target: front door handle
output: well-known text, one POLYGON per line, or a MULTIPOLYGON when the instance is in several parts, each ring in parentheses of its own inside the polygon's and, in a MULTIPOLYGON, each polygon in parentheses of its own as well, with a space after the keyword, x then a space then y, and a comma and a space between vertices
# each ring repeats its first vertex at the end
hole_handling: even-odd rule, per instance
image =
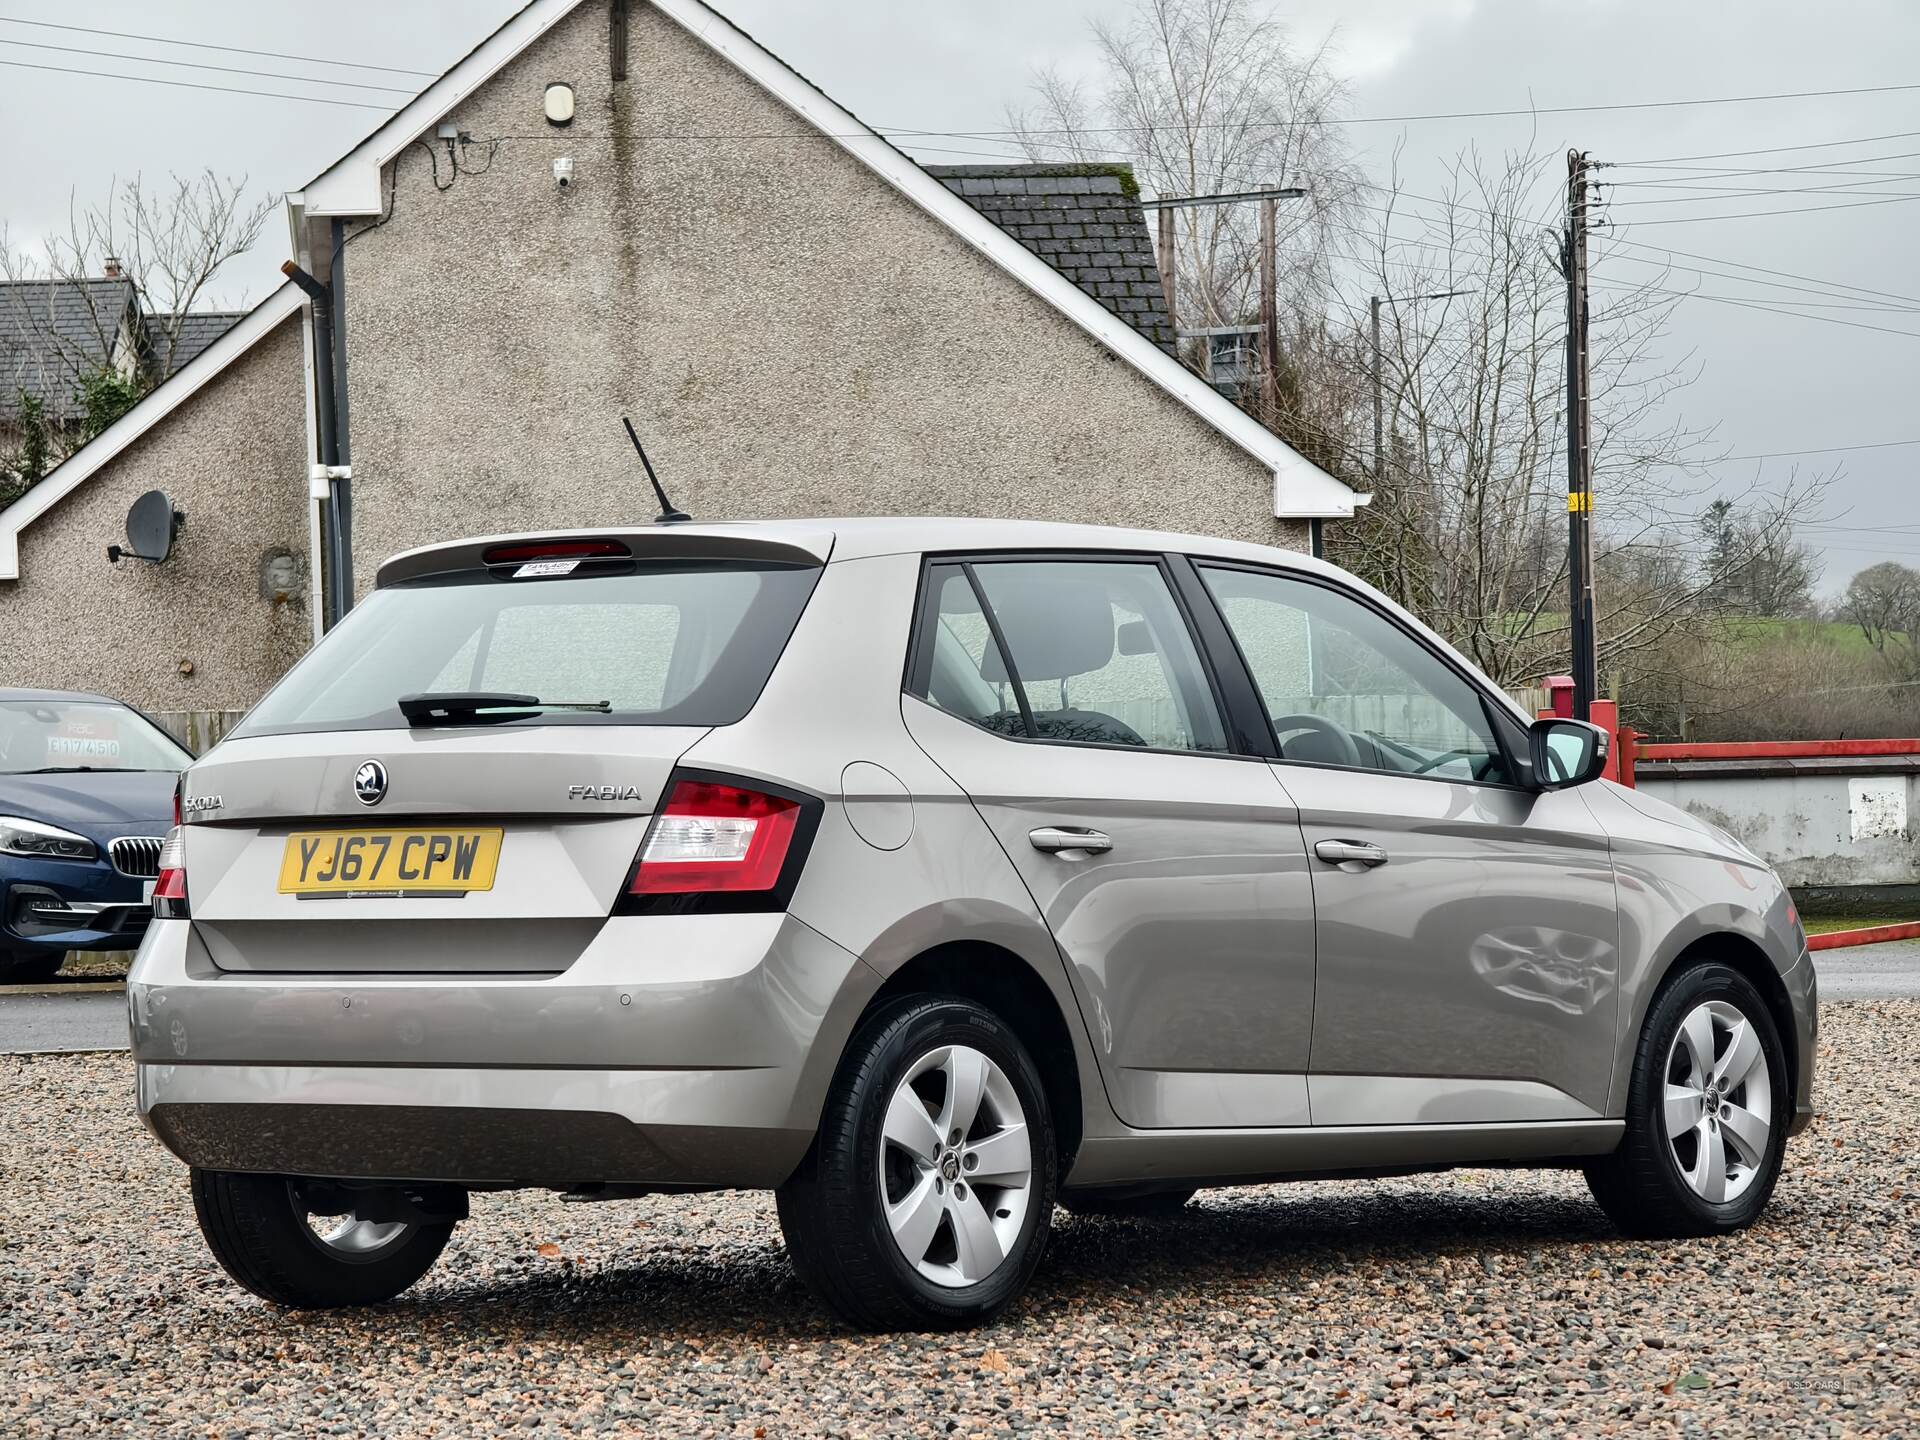
POLYGON ((1368 868, 1376 867, 1387 862, 1388 854, 1382 847, 1369 843, 1330 839, 1323 839, 1315 843, 1314 852, 1319 859, 1327 863, 1339 865, 1353 864, 1368 868))
POLYGON ((1047 853, 1078 851, 1097 853, 1111 850, 1113 843, 1109 836, 1099 831, 1081 828, 1048 826, 1030 830, 1029 839, 1035 849, 1047 853))

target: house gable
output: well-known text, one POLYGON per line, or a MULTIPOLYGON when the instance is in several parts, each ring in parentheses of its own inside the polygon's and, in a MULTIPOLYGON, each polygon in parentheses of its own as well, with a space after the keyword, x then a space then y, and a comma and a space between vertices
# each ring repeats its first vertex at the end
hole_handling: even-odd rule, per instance
MULTIPOLYGON (((1109 351, 1268 468, 1272 484, 1272 514, 1285 517, 1349 516, 1364 501, 1180 364, 1172 354, 1114 314, 779 59, 701 0, 653 0, 641 13, 666 19, 762 89, 780 108, 762 113, 764 139, 798 144, 815 134, 840 148, 1082 329, 1109 351)), ((388 168, 457 107, 468 108, 478 93, 583 4, 605 24, 605 0, 534 0, 295 198, 307 219, 381 214, 387 200, 381 181, 388 168)), ((662 143, 694 137, 728 138, 716 131, 660 132, 662 143)), ((641 26, 633 26, 630 54, 640 45, 641 26)))

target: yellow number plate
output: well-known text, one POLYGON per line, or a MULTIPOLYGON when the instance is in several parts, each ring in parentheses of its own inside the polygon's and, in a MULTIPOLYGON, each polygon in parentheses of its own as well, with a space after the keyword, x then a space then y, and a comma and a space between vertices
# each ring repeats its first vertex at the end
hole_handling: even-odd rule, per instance
POLYGON ((492 889, 504 832, 500 829, 411 829, 295 832, 287 837, 277 889, 284 894, 309 895, 379 892, 391 894, 459 893, 492 889))

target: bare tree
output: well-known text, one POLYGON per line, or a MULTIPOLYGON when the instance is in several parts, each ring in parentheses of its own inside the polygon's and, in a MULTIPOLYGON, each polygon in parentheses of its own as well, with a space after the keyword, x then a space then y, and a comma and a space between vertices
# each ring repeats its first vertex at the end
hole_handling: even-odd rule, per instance
MULTIPOLYGON (((1131 17, 1117 24, 1098 20, 1090 27, 1104 73, 1095 81, 1070 80, 1053 68, 1036 72, 1031 106, 1008 108, 1008 121, 1029 160, 1130 164, 1142 186, 1160 196, 1203 194, 1300 185, 1308 195, 1280 206, 1277 237, 1281 288, 1295 296, 1326 293, 1331 236, 1349 221, 1358 181, 1342 131, 1332 122, 1343 91, 1326 64, 1326 46, 1300 49, 1286 29, 1248 0, 1139 0, 1131 17)), ((1258 238, 1254 206, 1184 208, 1176 219, 1179 319, 1190 327, 1247 323, 1257 312, 1258 238)))
MULTIPOLYGON (((1565 285, 1551 228, 1558 197, 1547 156, 1519 152, 1491 161, 1470 150, 1457 158, 1439 197, 1417 200, 1390 186, 1364 248, 1352 258, 1371 291, 1385 298, 1379 367, 1387 444, 1377 461, 1349 440, 1347 472, 1374 471, 1373 504, 1334 535, 1335 555, 1430 621, 1497 681, 1519 684, 1567 664, 1564 385, 1565 285)), ((1737 580, 1767 555, 1791 551, 1793 523, 1817 500, 1821 483, 1792 478, 1780 495, 1750 489, 1730 500, 1737 523, 1724 523, 1719 546, 1704 544, 1701 521, 1710 488, 1711 438, 1673 419, 1669 400, 1693 378, 1688 360, 1662 356, 1667 322, 1678 299, 1656 280, 1596 295, 1592 323, 1598 653, 1603 672, 1625 668, 1676 634, 1740 609, 1737 580)))
POLYGON ((26 337, 17 354, 0 356, 0 383, 10 394, 30 389, 42 400, 55 463, 172 372, 188 313, 213 299, 215 282, 228 263, 255 245, 276 203, 270 198, 248 203, 245 179, 222 178, 210 170, 193 177, 170 176, 165 185, 150 185, 141 177, 112 184, 104 202, 94 207, 71 203, 66 231, 48 236, 35 251, 19 247, 0 229, 0 280, 19 283, 0 291, 12 331, 26 337), (123 285, 106 283, 110 267, 123 285))
POLYGON ((1770 527, 1740 513, 1732 501, 1721 497, 1708 506, 1701 521, 1710 566, 1723 575, 1729 603, 1741 613, 1761 618, 1809 618, 1818 610, 1814 592, 1824 566, 1816 552, 1783 527, 1770 527))
POLYGON ((1898 675, 1920 677, 1920 572, 1890 560, 1859 571, 1850 582, 1839 607, 1842 615, 1859 628, 1882 663, 1898 675))

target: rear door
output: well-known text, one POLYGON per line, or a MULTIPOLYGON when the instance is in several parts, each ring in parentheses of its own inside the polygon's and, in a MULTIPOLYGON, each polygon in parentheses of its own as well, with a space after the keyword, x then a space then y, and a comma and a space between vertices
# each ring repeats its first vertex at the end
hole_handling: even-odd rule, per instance
POLYGON ((1312 905, 1303 844, 1294 809, 1261 760, 1236 753, 1200 647, 1159 557, 1077 555, 1053 557, 993 556, 929 567, 906 721, 917 741, 967 791, 1027 885, 1065 956, 1111 1098, 1121 1119, 1140 1128, 1306 1125, 1305 1080, 1313 1008, 1312 905))
POLYGON ((1309 1087, 1315 1124, 1347 1125, 1587 1119, 1603 1111, 1610 1081, 1618 998, 1618 921, 1607 841, 1578 790, 1537 793, 1516 784, 1507 727, 1471 678, 1402 622, 1349 588, 1313 577, 1201 561, 1198 569, 1247 662, 1279 740, 1275 774, 1297 804, 1309 854, 1317 919, 1317 983, 1309 1087))
POLYGON ((679 757, 712 727, 741 719, 756 699, 810 595, 818 566, 703 557, 644 558, 621 552, 583 564, 513 557, 375 591, 187 777, 185 851, 191 913, 215 963, 226 970, 555 972, 584 951, 622 893, 650 816, 679 757), (430 695, 440 713, 407 717, 402 699, 430 695))

